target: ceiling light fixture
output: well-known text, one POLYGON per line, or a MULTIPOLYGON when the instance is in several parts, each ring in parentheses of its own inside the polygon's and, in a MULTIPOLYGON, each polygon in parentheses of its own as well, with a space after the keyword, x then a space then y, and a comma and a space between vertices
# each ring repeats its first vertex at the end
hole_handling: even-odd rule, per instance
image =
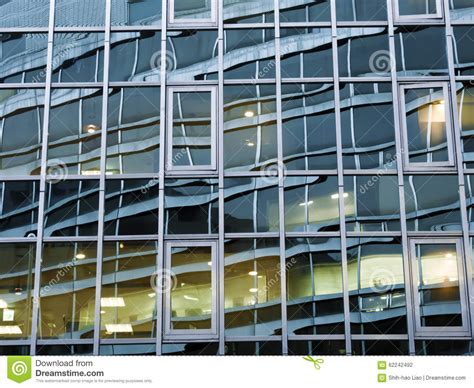
MULTIPOLYGON (((331 199, 339 199, 339 194, 337 193, 332 195, 331 194, 331 199)), ((343 193, 343 197, 346 198, 349 196, 348 193, 343 193)))
POLYGON ((253 111, 248 110, 248 111, 245 112, 244 115, 246 118, 251 118, 255 116, 253 115, 255 115, 253 111))
POLYGON ((106 331, 109 333, 133 333, 133 329, 131 325, 132 324, 106 324, 106 331))
POLYGON ((105 297, 101 298, 101 306, 104 307, 125 307, 125 303, 123 298, 121 297, 105 297))

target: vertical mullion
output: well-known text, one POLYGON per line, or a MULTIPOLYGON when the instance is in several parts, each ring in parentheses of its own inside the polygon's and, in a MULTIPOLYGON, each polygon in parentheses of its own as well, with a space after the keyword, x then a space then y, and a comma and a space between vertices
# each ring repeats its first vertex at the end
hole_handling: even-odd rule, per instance
POLYGON ((345 207, 344 192, 343 160, 342 155, 341 115, 340 98, 339 72, 338 55, 336 16, 336 5, 335 0, 331 0, 331 21, 333 64, 334 95, 335 109, 336 137, 337 159, 338 194, 340 229, 340 242, 342 270, 343 292, 344 316, 344 328, 345 336, 346 354, 351 355, 352 351, 350 324, 350 308, 348 290, 349 283, 348 278, 347 250, 346 243, 345 207))
MULTIPOLYGON (((444 0, 444 9, 447 35, 446 38, 447 51, 450 88, 450 92, 452 111, 451 119, 454 136, 454 143, 452 148, 455 150, 455 160, 457 167, 459 187, 460 205, 463 241, 463 266, 465 270, 466 278, 465 284, 467 296, 474 295, 472 256, 472 251, 470 246, 469 227, 465 189, 465 184, 461 134, 457 101, 457 91, 456 86, 454 56, 453 50, 454 42, 454 37, 449 8, 449 0, 444 0)), ((465 302, 470 304, 470 326, 471 334, 474 338, 474 297, 467 297, 465 302)))
POLYGON ((111 16, 111 0, 106 0, 105 5, 105 21, 103 78, 102 115, 101 150, 100 169, 99 196, 97 246, 96 280, 95 301, 94 330, 93 337, 93 355, 99 355, 100 338, 101 302, 102 280, 103 256, 104 219, 105 199, 105 187, 107 147, 107 124, 108 102, 109 71, 110 57, 110 38, 111 16))
MULTIPOLYGON (((164 192, 166 160, 167 147, 166 146, 167 117, 166 113, 167 93, 166 86, 167 46, 167 1, 162 1, 161 42, 160 89, 160 141, 159 139, 160 154, 158 180, 159 195, 158 202, 158 249, 156 275, 162 274, 162 276, 156 276, 155 279, 163 281, 171 281, 171 279, 162 279, 168 273, 165 271, 164 264, 165 249, 164 244, 164 227, 165 223, 164 212, 164 192)), ((159 291, 164 289, 161 284, 156 284, 156 355, 162 355, 163 321, 164 315, 163 310, 165 294, 159 291)))
POLYGON ((39 318, 40 291, 41 279, 42 243, 44 232, 45 189, 46 188, 48 132, 50 107, 53 53, 54 18, 55 0, 50 0, 48 34, 48 41, 45 88, 44 95, 44 111, 41 156, 41 165, 39 195, 39 199, 36 250, 35 272, 33 290, 32 323, 31 330, 31 340, 30 355, 36 355, 36 349, 39 318))
POLYGON ((399 191, 400 215, 400 222, 402 238, 402 247, 406 306, 407 331, 409 340, 409 354, 415 354, 414 330, 413 309, 413 302, 412 283, 410 280, 412 277, 412 272, 410 264, 410 253, 408 245, 405 204, 403 165, 405 160, 404 157, 404 149, 400 132, 401 126, 399 108, 399 92, 397 80, 396 60, 395 51, 394 18, 392 11, 392 0, 387 0, 387 4, 389 28, 389 48, 390 50, 389 57, 391 69, 392 93, 396 150, 397 172, 399 191))
POLYGON ((279 0, 274 0, 275 45, 275 69, 276 91, 277 127, 277 153, 279 204, 279 231, 280 263, 281 304, 282 348, 282 355, 288 355, 288 337, 287 314, 286 267, 286 253, 285 230, 284 195, 284 180, 285 170, 283 160, 283 141, 282 118, 282 105, 281 62, 280 57, 281 51, 280 28, 279 0))
POLYGON ((219 216, 218 235, 218 258, 217 262, 218 280, 217 288, 218 290, 218 328, 219 348, 218 355, 225 355, 225 280, 224 282, 225 270, 224 217, 225 194, 224 189, 224 157, 223 153, 224 137, 224 72, 223 68, 224 58, 224 50, 223 9, 223 1, 218 1, 218 8, 217 13, 218 17, 218 94, 217 99, 218 103, 217 118, 217 148, 218 156, 217 167, 218 173, 219 205, 218 218, 219 216))

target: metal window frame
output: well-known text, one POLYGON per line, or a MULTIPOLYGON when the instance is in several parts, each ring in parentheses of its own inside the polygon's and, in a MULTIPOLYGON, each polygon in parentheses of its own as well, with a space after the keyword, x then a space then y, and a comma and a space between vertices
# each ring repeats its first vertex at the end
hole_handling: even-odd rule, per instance
POLYGON ((207 174, 216 172, 217 168, 217 157, 218 149, 217 145, 218 139, 217 129, 218 125, 217 120, 217 104, 218 98, 217 85, 195 85, 191 86, 167 86, 166 119, 166 148, 165 153, 166 162, 164 167, 168 176, 180 175, 192 173, 203 173, 207 174), (211 161, 211 165, 183 166, 173 166, 173 101, 174 93, 180 93, 183 92, 187 93, 200 92, 211 92, 211 146, 210 144, 211 161))
POLYGON ((202 27, 217 27, 218 21, 217 17, 218 13, 217 9, 219 0, 209 0, 211 5, 211 14, 210 18, 204 18, 200 19, 194 18, 175 18, 175 2, 180 0, 168 0, 168 27, 193 27, 197 26, 202 27))
POLYGON ((399 83, 399 100, 400 122, 400 127, 402 140, 403 168, 404 172, 414 172, 425 171, 430 172, 434 169, 443 170, 454 171, 456 167, 454 143, 454 134, 453 121, 451 117, 451 105, 450 92, 448 82, 440 82, 401 83, 399 83), (410 162, 408 131, 406 105, 405 93, 407 90, 420 89, 430 89, 432 88, 442 88, 445 108, 446 144, 447 142, 448 161, 444 162, 410 162))
POLYGON ((466 286, 466 282, 463 264, 463 259, 462 238, 442 238, 408 238, 409 244, 411 268, 411 279, 413 291, 413 312, 415 327, 415 337, 466 336, 470 334, 468 316, 466 286), (418 278, 419 274, 418 265, 418 260, 415 248, 419 245, 443 245, 445 244, 452 244, 456 246, 457 259, 458 279, 462 322, 462 326, 441 327, 422 327, 421 321, 420 301, 418 287, 418 278))
POLYGON ((436 0, 436 14, 420 14, 404 15, 400 15, 399 1, 406 1, 404 0, 393 0, 394 10, 394 18, 396 22, 414 22, 436 20, 443 20, 443 16, 444 16, 442 4, 443 4, 442 0, 436 0))
POLYGON ((185 329, 171 329, 171 289, 164 292, 163 299, 164 319, 162 323, 163 327, 163 340, 182 341, 207 340, 218 339, 218 292, 217 287, 218 255, 218 240, 201 241, 191 240, 181 240, 177 241, 166 241, 164 249, 165 255, 165 269, 166 273, 172 273, 171 266, 171 249, 177 247, 211 247, 211 282, 212 292, 211 329, 197 329, 192 331, 185 329))

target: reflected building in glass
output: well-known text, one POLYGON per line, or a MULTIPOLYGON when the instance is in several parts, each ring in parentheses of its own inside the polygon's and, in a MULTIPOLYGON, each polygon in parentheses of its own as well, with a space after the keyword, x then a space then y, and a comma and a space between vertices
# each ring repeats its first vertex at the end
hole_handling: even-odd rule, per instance
POLYGON ((473 244, 474 233, 474 0, 0 0, 0 354, 48 355, 346 355, 445 355, 473 353, 474 325, 473 244))

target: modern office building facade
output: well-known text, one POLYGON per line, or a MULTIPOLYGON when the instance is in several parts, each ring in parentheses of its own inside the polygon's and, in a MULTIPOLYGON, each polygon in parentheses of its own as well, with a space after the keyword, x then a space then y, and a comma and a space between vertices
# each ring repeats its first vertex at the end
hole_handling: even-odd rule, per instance
POLYGON ((393 355, 472 354, 474 319, 473 251, 474 235, 474 10, 473 0, 0 0, 0 354, 299 355, 314 354, 393 355))

